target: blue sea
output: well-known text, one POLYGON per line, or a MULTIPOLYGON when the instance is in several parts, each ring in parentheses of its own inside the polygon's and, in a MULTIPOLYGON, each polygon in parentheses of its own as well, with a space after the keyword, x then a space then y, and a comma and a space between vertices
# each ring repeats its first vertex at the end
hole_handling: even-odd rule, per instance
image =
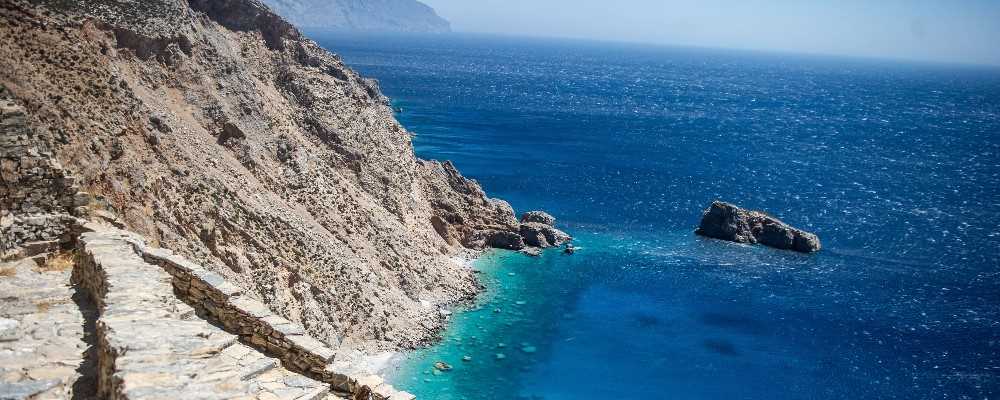
POLYGON ((474 264, 488 289, 474 306, 457 309, 440 344, 413 352, 389 377, 392 383, 425 399, 1000 399, 1000 70, 980 67, 576 41, 465 35, 419 36, 312 35, 364 74, 377 78, 400 111, 397 117, 413 134, 418 157, 453 161, 465 175, 477 179, 490 195, 508 200, 518 212, 543 208, 559 218, 557 225, 576 237, 580 251, 570 257, 551 250, 538 259, 503 251, 490 252, 474 264), (692 234, 704 210, 715 198, 766 211, 822 237, 823 252, 807 255, 699 238, 692 234), (454 365, 452 372, 434 372, 436 360, 454 365))

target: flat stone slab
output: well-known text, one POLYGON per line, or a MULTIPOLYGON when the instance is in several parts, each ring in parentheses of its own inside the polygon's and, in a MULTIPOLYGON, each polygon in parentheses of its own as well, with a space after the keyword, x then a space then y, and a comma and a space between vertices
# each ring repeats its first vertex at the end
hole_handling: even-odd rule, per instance
POLYGON ((82 293, 77 293, 70 283, 72 270, 55 268, 47 264, 40 265, 31 259, 0 264, 0 270, 8 271, 0 276, 0 399, 47 398, 72 398, 75 394, 84 398, 94 393, 95 388, 92 376, 82 376, 76 371, 86 364, 85 354, 90 346, 86 341, 85 325, 88 318, 92 321, 96 316, 96 310, 82 293))

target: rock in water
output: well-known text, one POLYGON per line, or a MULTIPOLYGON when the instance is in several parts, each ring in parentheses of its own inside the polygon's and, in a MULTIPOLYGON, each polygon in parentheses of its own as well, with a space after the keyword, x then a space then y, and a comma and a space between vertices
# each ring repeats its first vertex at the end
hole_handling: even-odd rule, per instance
POLYGON ((520 251, 528 256, 535 257, 540 257, 542 252, 540 248, 536 247, 528 247, 520 251))
POLYGON ((818 252, 821 248, 820 239, 814 234, 792 227, 776 218, 759 211, 744 210, 734 205, 716 200, 704 213, 699 228, 694 232, 698 235, 740 243, 759 244, 775 248, 807 253, 818 252))
POLYGON ((530 211, 523 214, 521 218, 521 223, 539 223, 551 226, 555 224, 556 219, 551 215, 545 212, 541 211, 530 211))
POLYGON ((454 368, 450 365, 442 361, 439 361, 434 363, 434 365, 435 369, 439 371, 446 372, 451 370, 454 368))
POLYGON ((523 238, 526 245, 531 246, 545 248, 559 246, 565 243, 571 239, 569 235, 551 226, 535 222, 524 223, 520 227, 520 234, 523 238))

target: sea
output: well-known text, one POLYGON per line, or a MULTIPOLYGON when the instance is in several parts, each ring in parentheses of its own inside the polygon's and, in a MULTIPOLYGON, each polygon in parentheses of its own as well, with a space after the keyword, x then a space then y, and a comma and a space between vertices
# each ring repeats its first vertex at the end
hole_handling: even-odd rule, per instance
POLYGON ((479 181, 489 195, 509 201, 517 212, 544 209, 558 218, 557 226, 576 237, 576 255, 551 250, 536 258, 509 251, 491 251, 473 263, 487 289, 475 304, 456 308, 441 343, 409 353, 387 376, 391 383, 424 399, 465 400, 520 399, 1000 399, 1000 68, 554 39, 459 34, 421 36, 365 35, 311 32, 313 38, 365 75, 377 78, 410 132, 418 157, 453 161, 464 174, 479 181), (693 234, 705 207, 717 199, 769 213, 820 236, 824 250, 809 255, 701 238, 693 234), (434 369, 438 360, 453 366, 448 372, 434 369))

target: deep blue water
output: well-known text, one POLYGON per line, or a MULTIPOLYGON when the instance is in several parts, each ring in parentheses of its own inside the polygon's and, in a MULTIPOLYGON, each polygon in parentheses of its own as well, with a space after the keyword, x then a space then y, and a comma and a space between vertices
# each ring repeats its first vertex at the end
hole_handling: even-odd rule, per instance
POLYGON ((424 158, 453 160, 463 173, 480 181, 490 195, 509 200, 516 210, 546 209, 584 248, 572 257, 549 251, 539 260, 508 252, 495 252, 476 263, 489 290, 474 308, 457 312, 442 344, 416 352, 391 376, 394 383, 427 399, 995 399, 1000 393, 1000 69, 601 43, 478 36, 370 37, 316 34, 318 40, 364 74, 376 77, 401 111, 397 117, 414 135, 415 152, 424 158), (813 256, 702 239, 691 234, 704 208, 716 198, 767 211, 821 236, 825 249, 813 256), (448 361, 456 369, 443 375, 430 372, 434 361, 448 361))

